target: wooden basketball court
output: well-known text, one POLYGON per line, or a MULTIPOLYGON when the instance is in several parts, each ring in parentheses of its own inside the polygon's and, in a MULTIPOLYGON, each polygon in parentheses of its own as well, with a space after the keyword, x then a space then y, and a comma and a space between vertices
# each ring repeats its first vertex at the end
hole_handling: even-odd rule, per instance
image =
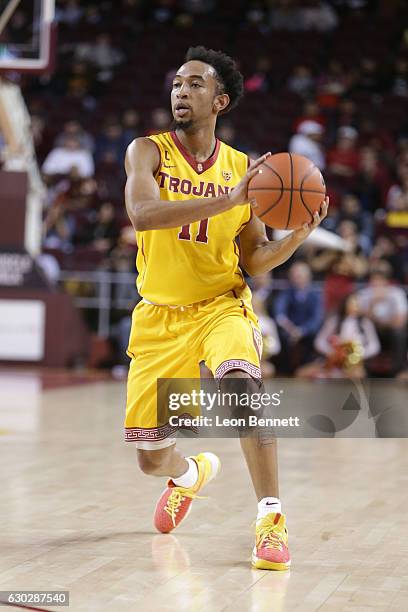
MULTIPOLYGON (((237 439, 201 441, 181 440, 180 445, 187 454, 209 449, 221 455, 222 475, 207 488, 208 498, 196 501, 188 521, 173 535, 157 535, 152 526, 152 510, 165 482, 139 473, 133 445, 123 443, 122 425, 125 396, 125 383, 96 380, 44 390, 41 377, 31 373, 5 371, 0 374, 1 524, 0 590, 70 590, 70 610, 149 611, 249 611, 254 612, 408 610, 408 580, 407 445, 404 439, 288 439, 280 441, 281 496, 288 519, 292 562, 291 572, 278 573, 250 569, 256 502, 237 439)), ((49 610, 65 609, 45 606, 49 610)))

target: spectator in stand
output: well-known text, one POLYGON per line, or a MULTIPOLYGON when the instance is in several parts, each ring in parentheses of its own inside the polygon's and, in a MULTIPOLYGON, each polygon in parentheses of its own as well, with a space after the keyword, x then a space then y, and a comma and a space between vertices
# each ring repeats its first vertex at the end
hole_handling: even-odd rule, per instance
POLYGON ((353 223, 359 236, 359 243, 364 252, 367 253, 371 250, 372 242, 374 235, 374 229, 372 216, 368 213, 363 211, 361 203, 358 197, 352 193, 347 193, 342 197, 340 210, 338 211, 336 223, 337 229, 343 221, 348 221, 353 223))
POLYGON ((93 178, 88 178, 86 179, 81 179, 78 181, 70 181, 70 185, 64 200, 71 210, 83 210, 94 211, 99 202, 98 187, 97 181, 93 178))
POLYGON ((114 153, 112 151, 106 150, 97 165, 96 175, 98 186, 98 193, 102 199, 108 199, 115 202, 123 202, 124 174, 123 164, 118 163, 114 153))
POLYGON ((366 275, 368 267, 368 263, 366 258, 360 254, 337 251, 331 249, 325 250, 317 254, 309 253, 308 261, 314 273, 324 278, 323 296, 324 302, 324 309, 326 313, 332 312, 338 305, 341 300, 354 291, 355 287, 355 281, 362 278, 366 275))
POLYGON ((371 241, 369 237, 362 233, 359 233, 358 228, 357 221, 345 218, 339 221, 337 229, 338 234, 345 242, 348 246, 349 251, 361 256, 368 255, 371 247, 371 241))
POLYGON ((333 58, 329 63, 327 70, 322 73, 317 80, 317 89, 318 93, 317 100, 319 104, 322 108, 333 109, 337 107, 339 99, 347 92, 350 86, 349 79, 346 74, 341 63, 333 58))
POLYGON ((356 225, 359 234, 363 234, 371 242, 373 238, 374 234, 373 220, 371 215, 363 210, 360 200, 354 193, 348 193, 343 196, 341 203, 341 207, 339 221, 346 220, 353 221, 356 225))
POLYGON ((124 135, 121 124, 117 121, 106 123, 101 133, 97 136, 95 146, 95 159, 98 164, 108 153, 115 160, 117 164, 122 164, 124 161, 127 143, 125 141, 124 135))
POLYGON ((85 10, 84 16, 82 20, 85 24, 93 26, 100 24, 103 20, 102 7, 95 3, 84 7, 84 12, 85 10))
POLYGON ((86 62, 75 61, 71 65, 67 74, 65 92, 68 96, 77 97, 90 94, 92 87, 94 76, 90 68, 86 62))
POLYGON ((262 56, 257 58, 254 73, 244 81, 244 85, 245 91, 252 93, 253 92, 265 92, 270 90, 273 86, 272 77, 272 66, 270 58, 267 56, 262 56))
POLYGON ((407 334, 408 302, 406 294, 403 289, 392 284, 391 280, 392 272, 390 264, 386 261, 380 261, 371 271, 369 275, 369 283, 367 287, 360 290, 357 294, 362 312, 374 322, 378 333, 383 351, 389 351, 391 363, 390 373, 394 376, 403 369, 406 357, 407 347, 407 334))
POLYGON ((359 123, 359 119, 357 105, 353 100, 347 97, 345 97, 340 100, 336 109, 335 115, 336 127, 349 126, 356 128, 359 123))
POLYGON ((336 146, 328 152, 327 159, 327 166, 329 171, 334 175, 345 178, 350 178, 355 176, 358 171, 360 164, 360 153, 357 146, 358 132, 352 126, 343 126, 338 129, 336 146))
POLYGON ((387 173, 383 165, 380 164, 377 152, 369 146, 361 148, 360 164, 358 173, 355 179, 355 190, 358 195, 363 208, 366 212, 372 215, 376 210, 382 206, 383 196, 385 192, 388 181, 387 173))
POLYGON ((320 170, 324 170, 325 166, 325 160, 324 151, 321 142, 324 131, 324 129, 321 124, 315 121, 308 120, 298 124, 297 133, 293 135, 289 143, 289 152, 302 155, 310 159, 320 170))
POLYGON ((140 135, 140 116, 137 110, 133 109, 128 109, 123 112, 122 118, 123 140, 126 146, 133 140, 140 135))
POLYGON ((60 6, 56 8, 55 14, 55 18, 57 22, 66 24, 69 26, 76 26, 81 19, 84 13, 84 9, 81 8, 79 0, 66 0, 64 3, 60 2, 60 6))
POLYGON ((391 211, 405 212, 408 211, 408 154, 401 157, 398 164, 398 173, 399 183, 391 186, 388 192, 386 202, 386 208, 391 211))
POLYGON ((69 213, 62 202, 57 202, 50 207, 45 217, 43 225, 43 246, 47 248, 60 250, 66 252, 72 251, 76 228, 74 219, 71 213, 69 213))
POLYGON ((308 30, 317 30, 320 32, 329 32, 338 26, 338 18, 336 13, 329 3, 319 0, 309 0, 301 3, 301 18, 303 29, 308 30))
POLYGON ((357 229, 359 235, 363 237, 363 242, 360 246, 365 250, 370 250, 374 233, 373 220, 371 215, 363 210, 359 198, 353 193, 347 193, 342 196, 339 209, 332 209, 331 214, 324 220, 323 227, 328 230, 339 233, 338 228, 343 221, 351 221, 357 229))
POLYGON ((310 97, 314 90, 315 85, 315 81, 311 69, 307 66, 300 64, 294 67, 290 76, 287 83, 287 88, 291 91, 295 93, 304 98, 310 97))
POLYGON ((250 3, 249 7, 246 7, 245 18, 244 20, 246 24, 250 24, 251 25, 260 27, 264 26, 266 18, 266 14, 265 7, 261 1, 255 1, 250 3))
POLYGON ((401 57, 396 60, 394 72, 391 79, 391 83, 390 90, 393 95, 404 97, 408 97, 408 59, 401 57))
POLYGON ((94 162, 91 153, 87 150, 82 148, 80 142, 77 137, 68 136, 65 140, 64 145, 55 148, 50 151, 45 160, 42 167, 42 172, 46 175, 69 175, 74 168, 80 177, 89 177, 94 175, 94 162))
POLYGON ((299 31, 303 29, 301 10, 299 9, 298 4, 295 0, 277 0, 274 7, 270 8, 270 24, 273 30, 278 30, 299 31))
POLYGON ((94 139, 89 133, 84 130, 79 121, 75 120, 70 120, 63 125, 63 129, 57 136, 54 143, 54 147, 59 147, 64 146, 66 139, 72 137, 76 138, 79 142, 82 149, 89 150, 87 151, 93 152, 94 148, 94 139))
POLYGON ((97 213, 96 222, 89 227, 85 241, 87 245, 103 253, 107 254, 115 247, 119 234, 118 226, 115 217, 115 208, 111 202, 103 202, 97 213))
POLYGON ((320 326, 322 319, 322 306, 320 293, 312 288, 312 275, 311 270, 307 263, 298 261, 292 264, 289 270, 290 287, 279 294, 275 302, 275 316, 281 332, 282 352, 279 360, 281 368, 286 373, 291 373, 301 365, 309 361, 313 352, 313 343, 314 337, 320 326))
POLYGON ((94 65, 101 70, 113 68, 123 62, 124 56, 120 50, 113 46, 110 34, 106 33, 103 33, 96 37, 96 42, 78 45, 75 52, 76 56, 79 60, 88 62, 94 65))
POLYGON ((107 33, 103 33, 96 37, 96 43, 83 43, 76 47, 75 56, 81 61, 87 62, 95 66, 98 71, 97 77, 99 81, 105 82, 110 80, 113 75, 113 69, 124 61, 124 55, 122 51, 112 45, 111 36, 107 33))
POLYGON ((320 108, 316 100, 312 99, 305 102, 302 110, 302 114, 295 119, 293 126, 293 130, 297 133, 298 126, 305 121, 309 121, 310 120, 319 123, 324 129, 326 125, 326 118, 322 113, 320 108))
POLYGON ((157 108, 152 111, 151 115, 150 126, 148 130, 146 135, 150 135, 157 134, 167 131, 170 127, 172 121, 171 116, 168 110, 164 108, 157 108))
POLYGON ((296 371, 296 376, 303 378, 361 378, 366 375, 364 361, 379 353, 380 349, 379 339, 372 321, 361 313, 358 300, 355 295, 351 294, 344 298, 338 312, 329 316, 316 337, 314 345, 317 351, 325 357, 303 366, 296 371))
POLYGON ((377 239, 370 254, 369 259, 370 268, 377 268, 380 261, 387 261, 392 270, 392 276, 396 279, 399 284, 404 284, 408 275, 408 260, 398 248, 394 241, 389 236, 381 235, 377 239))
POLYGON ((176 14, 176 0, 159 0, 154 3, 150 3, 151 5, 152 16, 153 20, 159 23, 167 23, 172 22, 176 14))

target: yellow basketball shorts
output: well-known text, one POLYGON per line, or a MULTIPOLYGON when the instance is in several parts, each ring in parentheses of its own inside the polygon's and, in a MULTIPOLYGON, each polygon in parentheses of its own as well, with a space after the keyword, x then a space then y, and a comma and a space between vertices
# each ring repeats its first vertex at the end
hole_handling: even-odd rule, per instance
POLYGON ((157 379, 200 379, 200 363, 204 361, 216 379, 220 379, 230 370, 243 370, 256 379, 261 379, 260 363, 262 340, 257 318, 252 309, 250 290, 246 287, 242 292, 231 291, 224 295, 188 306, 178 307, 151 304, 142 300, 134 309, 128 351, 131 360, 128 377, 125 428, 125 441, 137 441, 140 448, 153 448, 149 443, 154 442, 155 448, 167 446, 166 441, 175 430, 168 424, 157 426, 157 379))

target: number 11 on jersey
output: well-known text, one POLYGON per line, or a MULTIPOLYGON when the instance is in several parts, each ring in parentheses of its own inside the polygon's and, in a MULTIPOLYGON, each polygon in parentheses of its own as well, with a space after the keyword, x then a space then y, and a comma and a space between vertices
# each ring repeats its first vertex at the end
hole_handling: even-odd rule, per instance
MULTIPOLYGON (((208 226, 208 219, 204 219, 200 221, 199 230, 194 240, 197 242, 208 243, 208 232, 207 234, 208 226)), ((182 227, 177 237, 181 240, 191 240, 191 233, 190 229, 191 225, 190 224, 182 226, 182 227)))

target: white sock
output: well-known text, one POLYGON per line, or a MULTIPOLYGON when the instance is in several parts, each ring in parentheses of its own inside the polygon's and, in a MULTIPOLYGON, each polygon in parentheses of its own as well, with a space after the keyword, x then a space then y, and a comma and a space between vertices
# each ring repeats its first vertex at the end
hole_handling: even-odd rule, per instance
POLYGON ((193 486, 197 482, 198 476, 198 470, 196 462, 192 459, 186 458, 187 463, 188 462, 189 466, 186 472, 179 477, 175 478, 172 478, 172 480, 176 486, 180 486, 185 488, 189 488, 193 486))
POLYGON ((265 497, 258 502, 258 509, 257 520, 264 518, 268 514, 272 512, 276 512, 281 513, 281 503, 279 498, 273 497, 265 497))

